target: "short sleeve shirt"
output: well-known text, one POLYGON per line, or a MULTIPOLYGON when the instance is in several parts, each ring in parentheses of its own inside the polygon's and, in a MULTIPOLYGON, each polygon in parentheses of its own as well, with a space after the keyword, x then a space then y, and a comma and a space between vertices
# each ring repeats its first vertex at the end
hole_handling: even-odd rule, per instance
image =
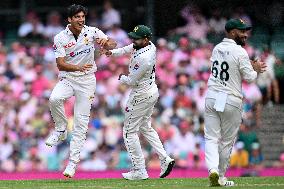
POLYGON ((65 76, 63 75, 69 74, 73 76, 77 76, 86 74, 93 73, 98 69, 95 64, 94 55, 95 49, 94 45, 96 41, 96 38, 108 38, 102 31, 95 27, 84 26, 77 39, 70 30, 68 24, 66 29, 62 31, 54 37, 54 44, 53 46, 56 58, 61 57, 65 58, 66 63, 76 65, 93 64, 93 68, 86 73, 80 72, 78 71, 74 72, 70 72, 60 71, 60 76, 65 76))

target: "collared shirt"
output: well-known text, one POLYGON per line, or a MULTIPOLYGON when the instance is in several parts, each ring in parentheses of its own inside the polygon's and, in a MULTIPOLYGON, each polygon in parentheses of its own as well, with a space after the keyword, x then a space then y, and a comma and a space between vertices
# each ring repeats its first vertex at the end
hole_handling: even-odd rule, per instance
POLYGON ((126 53, 130 53, 131 55, 129 67, 129 74, 128 76, 124 75, 121 76, 120 81, 122 83, 128 85, 133 89, 132 92, 134 94, 150 94, 154 93, 158 91, 157 86, 155 82, 155 75, 156 53, 156 48, 155 46, 152 42, 147 46, 136 51, 133 47, 133 43, 127 46, 120 48, 112 50, 111 51, 113 56, 119 56, 126 53))
MULTIPOLYGON (((238 98, 241 99, 243 98, 242 91, 242 79, 246 80, 247 82, 251 82, 255 80, 257 76, 257 72, 255 72, 252 66, 248 55, 244 48, 239 45, 237 45, 235 41, 231 39, 224 38, 222 42, 215 46, 212 53, 210 60, 212 63, 211 73, 210 77, 208 81, 208 91, 221 91, 238 98)), ((211 98, 213 93, 207 92, 207 98, 211 98)))
POLYGON ((92 64, 94 65, 92 69, 85 73, 79 71, 73 72, 60 71, 59 76, 67 76, 65 75, 78 76, 93 73, 97 70, 94 59, 94 54, 95 50, 94 45, 96 42, 96 38, 108 38, 102 31, 95 27, 91 27, 84 25, 80 34, 76 40, 73 34, 70 30, 68 24, 66 29, 62 31, 54 37, 54 44, 53 46, 56 58, 61 57, 65 58, 66 63, 75 65, 79 65, 92 64))

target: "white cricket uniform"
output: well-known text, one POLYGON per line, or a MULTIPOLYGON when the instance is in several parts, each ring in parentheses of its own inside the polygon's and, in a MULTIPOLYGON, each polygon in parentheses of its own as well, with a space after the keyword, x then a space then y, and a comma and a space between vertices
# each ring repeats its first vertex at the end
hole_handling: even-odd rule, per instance
POLYGON ((121 75, 120 82, 129 86, 132 88, 125 110, 125 118, 123 130, 124 141, 128 152, 131 158, 133 169, 145 169, 145 162, 138 136, 138 132, 141 132, 146 139, 152 146, 158 154, 160 161, 168 156, 165 151, 157 133, 151 126, 151 116, 155 105, 158 99, 159 95, 157 86, 155 80, 156 47, 151 41, 148 46, 147 46, 138 50, 133 49, 133 44, 117 49, 111 50, 113 56, 119 56, 126 53, 130 53, 131 57, 129 67, 129 76, 121 75))
POLYGON ((222 42, 214 47, 210 61, 212 62, 211 74, 208 83, 208 88, 205 105, 205 146, 206 162, 209 172, 211 168, 219 171, 220 177, 223 177, 227 168, 232 148, 236 138, 239 127, 241 123, 242 103, 242 78, 248 82, 251 82, 255 80, 257 76, 257 72, 254 71, 248 55, 246 51, 232 39, 224 38, 222 42))
POLYGON ((79 162, 80 152, 86 138, 86 136, 89 120, 91 106, 96 88, 96 79, 94 73, 97 69, 94 59, 94 52, 95 50, 94 46, 96 38, 108 38, 102 31, 97 28, 93 27, 84 26, 80 34, 77 39, 74 36, 67 25, 66 29, 57 34, 54 39, 54 45, 53 45, 56 58, 60 57, 64 57, 67 64, 80 65, 89 64, 93 64, 92 69, 85 73, 79 71, 73 72, 59 71, 59 77, 60 81, 55 86, 50 97, 50 108, 53 119, 55 123, 55 129, 58 131, 65 131, 67 124, 67 119, 64 112, 64 101, 70 97, 75 96, 74 117, 74 123, 72 133, 72 137, 70 145, 70 160, 76 163, 79 162))

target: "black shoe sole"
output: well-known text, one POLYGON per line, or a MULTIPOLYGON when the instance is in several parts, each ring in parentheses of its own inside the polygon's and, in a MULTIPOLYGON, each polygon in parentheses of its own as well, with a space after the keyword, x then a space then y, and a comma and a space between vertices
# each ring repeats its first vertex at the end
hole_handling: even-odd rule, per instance
POLYGON ((168 176, 172 170, 173 166, 174 168, 175 162, 176 161, 171 161, 173 162, 170 162, 167 169, 164 174, 160 176, 160 178, 164 178, 168 176))

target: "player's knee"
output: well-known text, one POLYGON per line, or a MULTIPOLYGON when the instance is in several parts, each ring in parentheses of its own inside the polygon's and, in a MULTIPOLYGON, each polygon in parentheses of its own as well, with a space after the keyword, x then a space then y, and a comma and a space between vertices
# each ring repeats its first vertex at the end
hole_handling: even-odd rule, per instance
POLYGON ((140 127, 140 131, 143 133, 155 132, 155 131, 152 127, 148 125, 144 125, 143 127, 140 127))
POLYGON ((128 131, 125 127, 124 125, 123 130, 123 137, 126 138, 127 136, 128 131))
POLYGON ((123 138, 125 139, 129 139, 130 138, 137 133, 135 130, 128 127, 125 127, 124 125, 123 130, 123 138))
POLYGON ((76 114, 74 118, 75 118, 75 124, 79 126, 78 128, 80 128, 80 130, 87 130, 89 121, 89 115, 87 114, 76 114))

